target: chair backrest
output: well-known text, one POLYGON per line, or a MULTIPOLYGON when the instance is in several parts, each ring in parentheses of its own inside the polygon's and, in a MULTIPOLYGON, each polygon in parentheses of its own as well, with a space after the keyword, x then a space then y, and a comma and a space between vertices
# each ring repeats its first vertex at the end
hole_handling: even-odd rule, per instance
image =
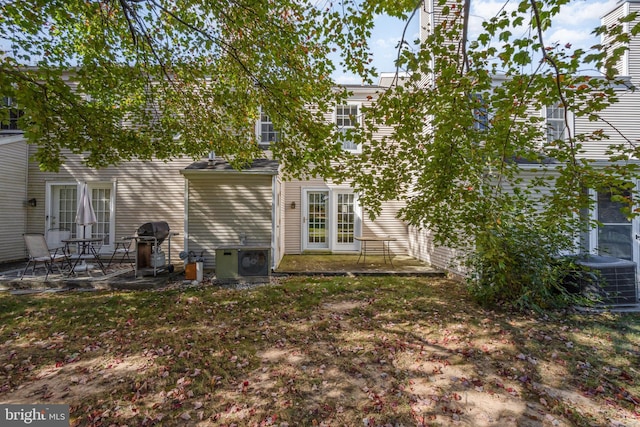
POLYGON ((24 240, 30 257, 32 258, 51 257, 50 251, 46 241, 44 235, 40 234, 24 234, 24 240))
POLYGON ((51 250, 62 248, 65 244, 61 241, 71 237, 71 231, 66 229, 48 229, 47 234, 46 241, 49 248, 51 250))

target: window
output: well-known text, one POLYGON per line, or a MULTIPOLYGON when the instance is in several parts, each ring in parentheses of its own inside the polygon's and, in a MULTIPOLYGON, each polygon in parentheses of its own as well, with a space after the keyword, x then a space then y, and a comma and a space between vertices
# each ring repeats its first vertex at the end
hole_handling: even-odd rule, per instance
POLYGON ((629 260, 633 260, 633 226, 632 222, 625 214, 624 210, 629 208, 628 203, 621 200, 626 198, 631 204, 631 191, 620 189, 615 194, 609 190, 598 191, 596 197, 596 217, 598 224, 595 237, 595 248, 600 255, 609 256, 629 260))
POLYGON ((359 114, 359 105, 355 104, 349 104, 347 105, 340 105, 336 107, 335 122, 339 131, 345 135, 342 139, 342 148, 347 151, 360 152, 360 146, 354 142, 347 139, 346 134, 349 129, 354 129, 359 122, 360 119, 359 114))
POLYGON ((565 140, 565 130, 566 126, 565 119, 565 109, 561 104, 557 103, 546 107, 547 138, 547 142, 552 142, 558 140, 565 140))
POLYGON ((275 142, 279 142, 281 139, 280 131, 276 130, 269 116, 261 111, 258 126, 258 131, 259 143, 262 147, 262 145, 267 146, 275 142))
POLYGON ((9 97, 3 97, 0 106, 4 111, 0 115, 0 130, 7 131, 15 131, 20 130, 19 125, 19 118, 23 115, 23 111, 17 108, 17 104, 13 98, 9 97))
POLYGON ((488 129, 489 125, 489 119, 487 106, 483 99, 481 94, 471 94, 471 104, 473 108, 473 129, 477 131, 484 131, 488 129))

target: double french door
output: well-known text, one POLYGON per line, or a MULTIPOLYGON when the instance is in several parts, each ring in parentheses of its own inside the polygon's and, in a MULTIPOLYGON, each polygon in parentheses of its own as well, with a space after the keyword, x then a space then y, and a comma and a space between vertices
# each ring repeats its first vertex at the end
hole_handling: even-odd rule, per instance
POLYGON ((84 226, 76 223, 76 214, 79 202, 80 188, 80 183, 64 183, 51 183, 47 184, 46 230, 69 230, 74 237, 85 237, 102 238, 105 249, 110 248, 114 240, 113 232, 114 228, 114 191, 112 183, 88 183, 88 188, 91 194, 92 204, 96 217, 96 223, 84 226))
POLYGON ((332 190, 323 189, 315 190, 306 188, 303 192, 303 200, 304 206, 302 222, 303 238, 303 250, 359 251, 359 242, 354 238, 360 233, 361 219, 360 208, 358 204, 356 195, 351 190, 330 189, 332 190))

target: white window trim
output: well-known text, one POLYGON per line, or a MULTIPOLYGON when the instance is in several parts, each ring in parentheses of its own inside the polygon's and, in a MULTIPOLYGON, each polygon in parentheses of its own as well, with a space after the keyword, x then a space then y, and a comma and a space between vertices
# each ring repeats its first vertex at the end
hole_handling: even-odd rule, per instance
MULTIPOLYGON (((566 110, 566 116, 567 122, 565 122, 563 117, 564 129, 564 140, 566 141, 570 135, 574 136, 574 129, 575 125, 574 120, 574 113, 570 110, 566 110)), ((543 140, 545 145, 553 143, 548 140, 548 122, 547 111, 550 106, 544 106, 541 111, 541 115, 543 119, 543 126, 544 136, 543 140)), ((557 103, 560 104, 560 102, 557 103)))
MULTIPOLYGON (((100 187, 104 188, 111 185, 111 191, 110 216, 109 227, 111 231, 109 235, 109 242, 102 245, 101 250, 103 252, 112 251, 116 240, 116 219, 115 217, 117 196, 116 198, 117 181, 87 181, 89 188, 100 187)), ((53 207, 51 204, 53 199, 52 190, 53 186, 63 186, 76 185, 78 198, 80 194, 81 182, 75 181, 46 181, 45 200, 45 232, 51 228, 51 219, 49 216, 52 211, 53 207)))
MULTIPOLYGON (((354 129, 356 126, 347 126, 337 127, 337 110, 339 106, 358 106, 358 114, 356 118, 357 123, 361 126, 363 125, 362 103, 360 102, 348 101, 344 103, 339 105, 334 108, 332 120, 334 125, 339 133, 344 129, 354 129)), ((347 149, 343 147, 343 151, 350 152, 356 154, 362 153, 362 144, 358 144, 355 149, 347 149)))
MULTIPOLYGON (((274 128, 274 133, 278 134, 280 137, 273 141, 262 142, 262 137, 262 109, 260 108, 258 112, 258 117, 256 121, 255 128, 255 132, 258 143, 259 146, 263 148, 267 148, 271 146, 275 142, 282 139, 282 135, 281 131, 274 128)), ((265 123, 269 123, 273 126, 273 122, 270 116, 267 115, 271 121, 269 122, 263 122, 265 123)))

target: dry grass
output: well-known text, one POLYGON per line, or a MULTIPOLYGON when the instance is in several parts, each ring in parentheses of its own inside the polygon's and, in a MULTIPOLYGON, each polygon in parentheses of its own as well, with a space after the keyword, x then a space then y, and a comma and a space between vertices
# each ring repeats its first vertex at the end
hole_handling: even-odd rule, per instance
POLYGON ((415 278, 299 278, 249 290, 232 290, 209 287, 141 292, 78 293, 32 296, 0 296, 0 403, 70 403, 73 425, 109 426, 136 425, 258 426, 263 425, 296 426, 318 425, 359 426, 470 425, 475 426, 578 426, 639 425, 640 392, 638 368, 640 318, 636 315, 552 313, 543 318, 480 309, 469 300, 461 284, 441 279, 415 278))

